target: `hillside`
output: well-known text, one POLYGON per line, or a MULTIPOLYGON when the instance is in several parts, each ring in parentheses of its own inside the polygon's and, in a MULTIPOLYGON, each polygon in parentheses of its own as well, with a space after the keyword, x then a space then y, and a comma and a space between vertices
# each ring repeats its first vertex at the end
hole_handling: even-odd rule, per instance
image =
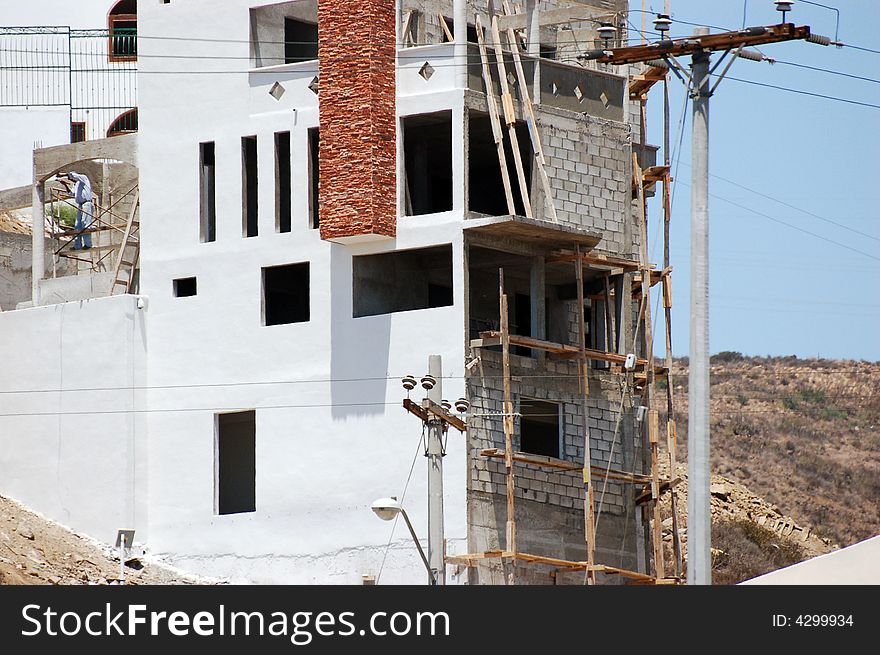
MULTIPOLYGON (((120 571, 118 553, 46 519, 8 498, 0 496, 0 584, 33 585, 97 585, 120 584, 120 571)), ((208 581, 189 576, 163 566, 144 557, 133 554, 126 562, 124 580, 127 585, 162 584, 204 584, 208 581)))
MULTIPOLYGON (((774 510, 764 520, 766 527, 784 518, 804 531, 795 531, 795 537, 802 537, 805 531, 819 537, 826 546, 846 546, 880 533, 880 395, 873 381, 880 378, 880 363, 824 360, 800 360, 793 357, 748 357, 728 352, 713 356, 710 375, 712 412, 711 435, 711 460, 714 483, 742 484, 774 510)), ((678 461, 686 459, 687 409, 687 359, 675 361, 672 373, 679 441, 678 461)), ((741 544, 741 536, 730 534, 753 529, 747 524, 739 524, 743 511, 719 512, 718 498, 713 495, 713 521, 729 521, 713 534, 713 545, 718 547, 727 539, 741 544)), ((818 542, 813 546, 794 543, 805 552, 790 552, 780 566, 822 552, 818 542)), ((662 390, 657 394, 656 405, 665 421, 666 397, 662 390)), ((767 540, 768 535, 756 527, 753 541, 767 540)), ((753 525, 767 509, 763 506, 752 518, 753 525)), ((686 503, 679 502, 680 516, 686 515, 686 503)), ((676 476, 685 479, 686 468, 681 468, 676 476)), ((778 545, 764 545, 778 553, 778 545)), ((686 486, 678 487, 684 497, 686 486)))

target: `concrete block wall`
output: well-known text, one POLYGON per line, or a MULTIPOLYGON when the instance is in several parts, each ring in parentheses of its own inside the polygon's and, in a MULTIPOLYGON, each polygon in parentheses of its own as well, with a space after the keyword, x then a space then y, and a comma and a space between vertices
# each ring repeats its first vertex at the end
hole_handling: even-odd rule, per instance
MULTIPOLYGON (((506 476, 503 460, 481 457, 480 450, 487 448, 504 448, 504 436, 502 424, 503 388, 499 353, 481 352, 481 364, 468 379, 468 398, 471 403, 469 430, 470 459, 468 481, 470 491, 505 495, 506 476)), ((547 361, 542 367, 536 359, 511 355, 512 395, 515 412, 521 398, 533 398, 559 403, 562 407, 563 450, 561 459, 580 464, 584 461, 584 420, 578 388, 576 363, 547 361)), ((607 467, 610 458, 612 468, 622 470, 632 465, 624 460, 622 420, 615 438, 620 402, 614 376, 594 370, 591 375, 587 422, 589 428, 592 466, 607 467)), ((545 467, 519 464, 516 468, 517 483, 516 498, 582 511, 585 494, 581 471, 558 471, 545 467)), ((610 482, 606 486, 603 512, 622 514, 625 510, 626 486, 610 482)), ((519 450, 519 417, 514 420, 514 449, 519 450)), ((628 403, 624 403, 624 412, 632 410, 628 403)))
MULTIPOLYGON (((411 10, 421 12, 421 28, 417 45, 442 42, 443 32, 439 18, 441 14, 447 18, 453 18, 453 0, 403 0, 403 18, 411 10)), ((557 44, 558 25, 547 26, 542 29, 541 39, 542 43, 559 47, 558 57, 574 56, 582 50, 584 43, 591 43, 595 35, 595 24, 590 21, 580 21, 572 24, 577 30, 574 37, 557 44)), ((468 24, 473 24, 476 12, 484 16, 488 14, 488 0, 468 0, 467 5, 468 24)), ((617 10, 615 6, 626 5, 625 0, 610 3, 602 0, 595 0, 591 2, 583 2, 584 5, 592 5, 597 8, 597 13, 605 13, 617 10)), ((573 4, 566 0, 542 0, 540 10, 548 10, 560 7, 569 7, 573 4)), ((495 14, 503 14, 503 5, 499 2, 495 2, 495 14)), ((512 3, 515 11, 522 10, 524 2, 512 3)))
POLYGON ((629 126, 622 123, 542 107, 538 117, 546 162, 559 223, 595 230, 604 235, 596 250, 620 256, 632 255, 631 245, 624 242, 624 224, 629 215, 631 168, 631 139, 629 126))
MULTIPOLYGON (((471 552, 505 549, 506 475, 503 460, 479 455, 484 448, 505 448, 501 414, 503 410, 503 383, 500 352, 482 351, 481 362, 468 378, 467 391, 471 405, 468 435, 468 547, 471 552)), ((577 561, 585 560, 584 504, 585 494, 581 470, 565 471, 539 466, 516 464, 515 508, 517 525, 517 551, 577 561)), ((562 407, 564 460, 583 465, 583 417, 575 363, 546 361, 511 355, 512 395, 515 412, 522 397, 558 402, 562 407)), ((617 426, 620 395, 617 376, 600 371, 590 371, 587 424, 589 428, 592 466, 606 467, 611 460, 611 469, 640 470, 641 448, 638 435, 631 435, 632 443, 624 445, 623 420, 617 426)), ((598 511, 604 487, 597 533, 596 562, 637 570, 637 515, 632 504, 633 487, 594 477, 594 509, 598 511)), ((467 571, 469 584, 583 584, 583 573, 567 573, 551 578, 546 567, 488 560, 467 571)), ((519 419, 515 420, 514 449, 519 449, 519 419)), ((623 405, 623 413, 633 412, 629 397, 623 405)), ((620 582, 609 578, 602 583, 620 582)))

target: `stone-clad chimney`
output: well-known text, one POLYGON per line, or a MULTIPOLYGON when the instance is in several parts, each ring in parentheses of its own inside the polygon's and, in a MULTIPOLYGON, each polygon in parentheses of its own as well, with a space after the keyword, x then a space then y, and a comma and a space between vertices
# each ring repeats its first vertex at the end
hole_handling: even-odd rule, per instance
POLYGON ((319 180, 320 234, 322 239, 345 241, 379 237, 394 237, 396 233, 396 153, 395 77, 396 37, 394 0, 318 0, 319 56, 320 176, 319 180))

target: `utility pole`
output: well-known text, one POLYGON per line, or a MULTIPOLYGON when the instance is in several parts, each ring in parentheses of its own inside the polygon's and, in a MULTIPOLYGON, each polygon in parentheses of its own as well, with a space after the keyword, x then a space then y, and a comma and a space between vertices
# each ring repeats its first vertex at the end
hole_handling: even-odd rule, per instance
MULTIPOLYGON (((463 434, 467 429, 463 418, 453 415, 449 410, 452 406, 442 399, 442 361, 440 355, 430 355, 428 365, 429 373, 421 379, 421 386, 427 391, 427 397, 419 404, 409 398, 409 392, 416 387, 416 379, 410 374, 401 380, 408 397, 403 400, 403 407, 422 421, 426 441, 425 446, 425 455, 428 460, 428 566, 431 572, 429 584, 445 585, 445 548, 443 506, 443 469, 442 460, 445 455, 445 447, 444 438, 450 425, 463 434)), ((454 404, 457 412, 462 415, 467 411, 469 404, 465 398, 459 398, 454 404)))
MULTIPOLYGON (((692 55, 692 188, 691 209, 690 328, 688 398, 688 555, 687 578, 688 584, 711 585, 711 534, 710 501, 709 346, 709 319, 708 258, 709 254, 708 177, 709 171, 708 144, 710 81, 709 69, 710 57, 709 52, 701 51, 692 55)), ((696 28, 695 36, 709 35, 708 28, 696 28)))
MULTIPOLYGON (((443 446, 444 424, 443 420, 433 415, 427 422, 427 433, 426 456, 428 460, 428 556, 429 564, 434 576, 435 584, 445 585, 443 497, 443 462, 444 450, 443 446)), ((442 405, 442 361, 440 355, 430 355, 428 368, 429 374, 437 382, 427 393, 428 399, 437 405, 442 405)))
POLYGON ((743 49, 747 47, 793 40, 803 40, 825 46, 832 44, 831 38, 811 33, 810 26, 798 26, 784 22, 785 12, 790 10, 790 3, 777 2, 777 9, 783 13, 783 22, 777 25, 748 27, 741 30, 711 34, 707 27, 698 28, 692 37, 669 39, 665 37, 671 22, 667 14, 658 15, 654 28, 663 35, 658 42, 618 48, 593 50, 581 55, 580 59, 615 65, 647 63, 668 68, 691 89, 693 102, 691 242, 691 319, 689 353, 688 495, 688 584, 711 584, 710 450, 708 270, 708 155, 709 99, 737 57, 761 62, 766 58, 760 53, 743 49), (730 58, 712 85, 709 77, 729 54, 730 58), (687 72, 675 57, 691 56, 691 73, 687 72), (722 50, 722 55, 710 70, 710 54, 722 50))

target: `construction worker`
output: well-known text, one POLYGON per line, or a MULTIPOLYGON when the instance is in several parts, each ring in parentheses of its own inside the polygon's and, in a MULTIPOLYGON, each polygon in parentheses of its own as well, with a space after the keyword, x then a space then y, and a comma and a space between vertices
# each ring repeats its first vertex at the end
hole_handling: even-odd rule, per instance
MULTIPOLYGON (((77 214, 75 226, 77 232, 87 229, 93 224, 93 209, 91 184, 89 178, 85 175, 70 171, 66 173, 58 172, 58 178, 65 177, 69 180, 75 182, 75 187, 72 194, 77 205, 77 214)), ((77 235, 74 240, 73 250, 92 248, 91 233, 77 235)), ((65 183, 65 187, 70 191, 69 186, 65 183)))

